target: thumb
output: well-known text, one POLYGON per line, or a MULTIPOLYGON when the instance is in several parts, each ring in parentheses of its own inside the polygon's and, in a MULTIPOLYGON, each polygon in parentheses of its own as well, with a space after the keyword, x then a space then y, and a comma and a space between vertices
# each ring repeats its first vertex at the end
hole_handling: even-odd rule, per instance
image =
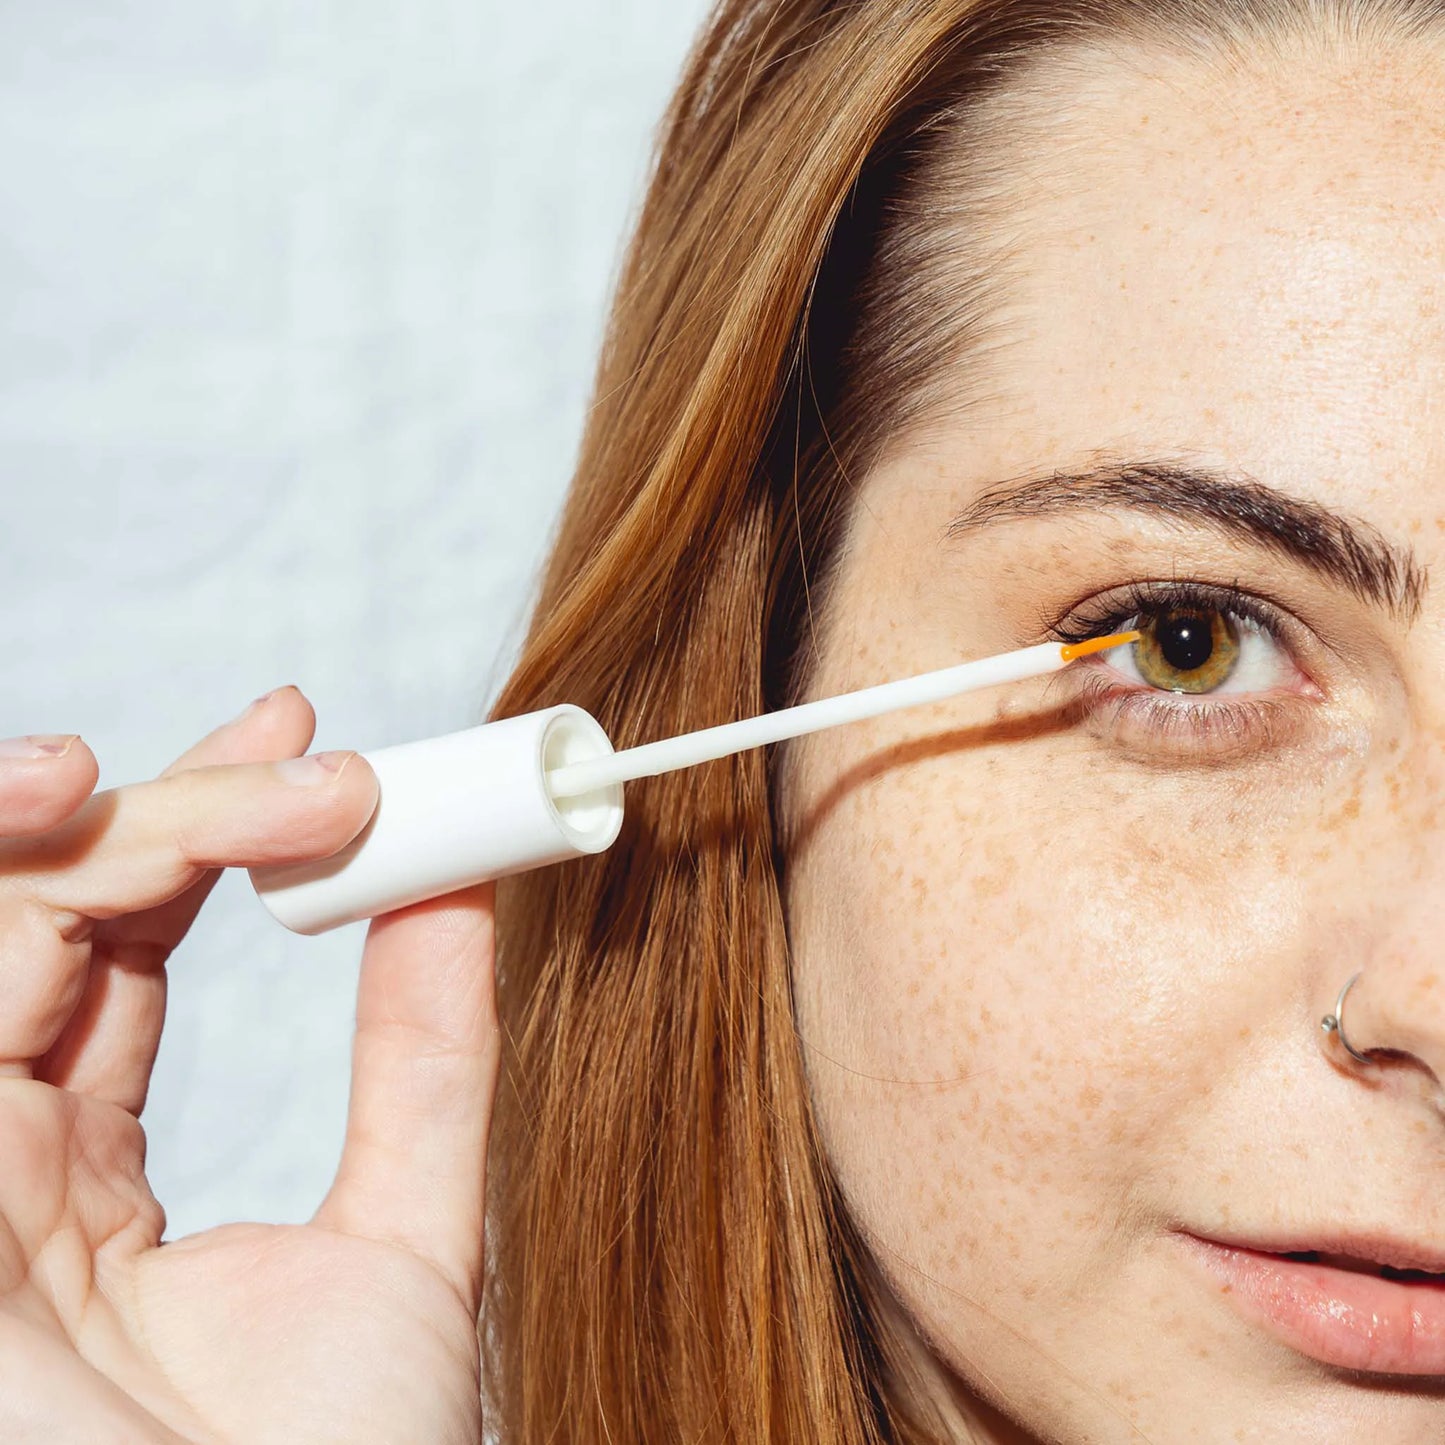
POLYGON ((476 1312, 482 1276, 486 1153, 500 1054, 494 980, 493 885, 486 884, 375 918, 369 926, 361 967, 347 1130, 337 1177, 316 1215, 316 1223, 353 1235, 400 1245, 432 1262, 476 1312))

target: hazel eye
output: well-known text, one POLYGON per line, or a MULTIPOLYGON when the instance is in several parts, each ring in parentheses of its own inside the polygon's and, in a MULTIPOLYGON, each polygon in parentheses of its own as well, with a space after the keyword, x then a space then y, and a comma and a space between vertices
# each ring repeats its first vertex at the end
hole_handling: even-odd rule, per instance
POLYGON ((1142 679, 1154 688, 1177 693, 1200 694, 1216 691, 1226 683, 1239 665, 1242 650, 1240 632, 1229 615, 1218 608, 1175 609, 1140 619, 1141 640, 1134 647, 1134 662, 1142 679))
POLYGON ((1224 608, 1200 601, 1142 608, 1126 625, 1143 633, 1139 642, 1112 655, 1109 666, 1128 679, 1159 692, 1184 695, 1225 694, 1271 690, 1288 682, 1296 671, 1283 644, 1268 627, 1224 608))

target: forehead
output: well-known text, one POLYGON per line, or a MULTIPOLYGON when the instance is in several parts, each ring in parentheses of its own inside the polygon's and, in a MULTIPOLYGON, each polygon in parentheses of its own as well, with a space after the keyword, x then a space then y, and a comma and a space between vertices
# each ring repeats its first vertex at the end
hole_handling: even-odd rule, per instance
POLYGON ((1241 466, 1286 489, 1369 514, 1378 526, 1414 530, 1445 475, 1445 429, 1440 426, 1445 364, 1445 118, 1445 53, 1417 42, 1403 50, 1288 52, 1246 70, 1140 51, 1113 58, 1083 52, 1043 63, 1030 90, 1005 101, 1016 185, 1007 249, 1012 257, 999 306, 981 397, 929 438, 945 467, 990 479, 1108 448, 1130 456, 1182 450, 1223 465, 1241 466))

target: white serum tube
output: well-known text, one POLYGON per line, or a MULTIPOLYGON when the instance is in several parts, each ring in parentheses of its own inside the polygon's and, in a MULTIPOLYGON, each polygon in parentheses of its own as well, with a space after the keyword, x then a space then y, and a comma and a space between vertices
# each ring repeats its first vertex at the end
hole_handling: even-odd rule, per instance
POLYGON ((564 705, 443 736, 361 754, 376 772, 380 793, 375 813, 357 837, 338 853, 320 861, 252 868, 249 875, 263 903, 277 920, 296 933, 313 935, 499 877, 606 850, 616 840, 625 814, 620 783, 554 801, 546 778, 555 769, 612 755, 613 746, 599 723, 579 707, 564 705))

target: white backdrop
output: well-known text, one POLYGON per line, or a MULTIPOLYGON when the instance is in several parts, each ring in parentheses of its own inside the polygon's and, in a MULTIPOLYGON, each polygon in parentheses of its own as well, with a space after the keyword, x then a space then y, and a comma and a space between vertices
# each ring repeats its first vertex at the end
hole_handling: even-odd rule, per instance
MULTIPOLYGON (((550 6, 479 0, 14 0, 0 7, 0 549, 8 602, 0 733, 80 732, 102 760, 101 788, 149 777, 264 690, 296 682, 318 710, 316 749, 377 747, 473 725, 503 677, 573 458, 609 286, 642 182, 651 137, 705 0, 554 0, 550 6)), ((146 1116, 152 1181, 177 1235, 229 1219, 304 1220, 319 1200, 338 1156, 345 1110, 355 976, 365 924, 306 940, 281 929, 235 872, 225 875, 172 964, 170 1013, 146 1116)))

